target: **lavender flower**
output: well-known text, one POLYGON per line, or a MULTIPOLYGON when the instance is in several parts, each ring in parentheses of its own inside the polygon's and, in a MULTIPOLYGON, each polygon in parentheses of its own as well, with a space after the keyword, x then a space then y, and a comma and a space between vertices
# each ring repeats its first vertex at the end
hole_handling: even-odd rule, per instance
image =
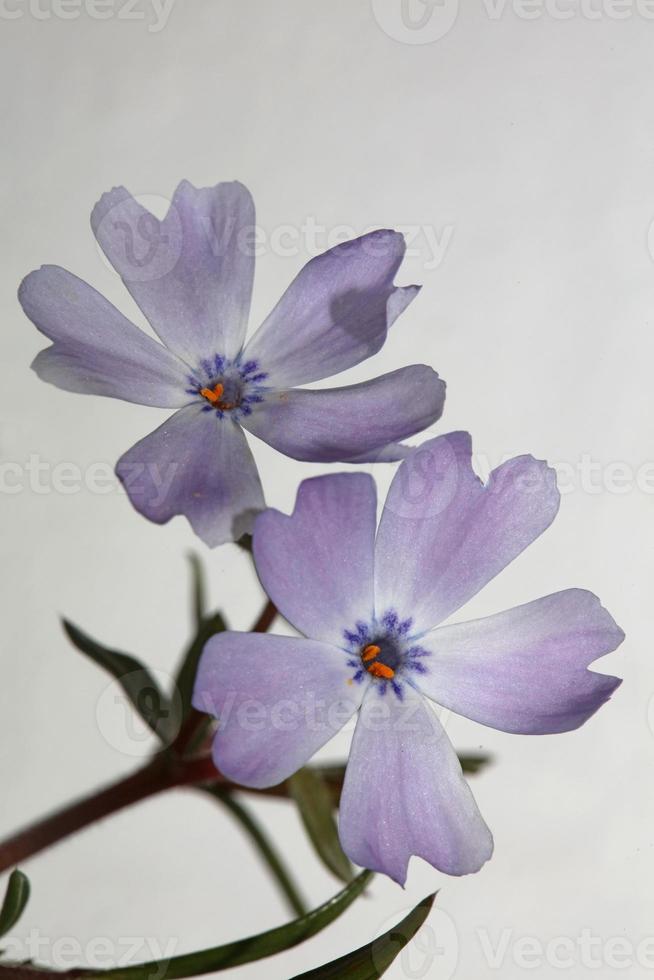
POLYGON ((42 379, 70 391, 109 396, 141 404, 178 410, 166 422, 122 456, 116 470, 138 512, 158 524, 184 513, 199 536, 212 546, 242 536, 264 505, 263 491, 243 428, 293 459, 327 462, 401 458, 404 450, 394 443, 431 425, 442 413, 445 385, 427 365, 411 365, 361 384, 329 390, 303 390, 295 387, 339 373, 376 353, 384 343, 388 328, 419 291, 417 286, 395 287, 392 282, 404 256, 404 238, 394 231, 377 231, 329 250, 307 263, 251 340, 244 346, 254 273, 254 206, 247 188, 236 182, 200 189, 182 181, 161 223, 121 187, 103 196, 92 213, 92 228, 101 246, 162 343, 150 338, 86 283, 61 268, 47 265, 25 277, 18 295, 28 317, 54 344, 36 357, 32 367, 42 379))
POLYGON ((560 506, 554 471, 528 455, 511 459, 493 472, 485 486, 472 471, 470 435, 459 431, 424 443, 401 464, 391 486, 377 530, 375 484, 368 474, 338 474, 307 480, 300 487, 292 516, 268 509, 255 521, 254 552, 261 583, 286 619, 309 639, 225 632, 206 644, 193 695, 196 707, 216 714, 221 721, 214 745, 214 762, 226 776, 247 786, 264 787, 281 782, 301 766, 359 711, 340 807, 340 835, 345 852, 356 864, 381 871, 404 884, 410 855, 419 855, 441 871, 457 875, 474 872, 491 856, 493 844, 448 738, 426 699, 501 731, 526 734, 560 733, 580 727, 612 694, 621 680, 587 670, 590 663, 619 646, 624 635, 593 593, 572 588, 477 621, 440 626, 548 527, 560 506))

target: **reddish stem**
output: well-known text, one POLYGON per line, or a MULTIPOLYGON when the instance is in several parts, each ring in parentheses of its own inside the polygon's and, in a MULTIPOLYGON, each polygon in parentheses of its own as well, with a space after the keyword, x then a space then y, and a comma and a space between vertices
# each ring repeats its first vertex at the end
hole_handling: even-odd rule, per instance
POLYGON ((272 600, 269 599, 260 616, 252 628, 250 632, 263 633, 267 631, 276 617, 278 611, 272 600))
POLYGON ((204 757, 181 763, 161 753, 143 768, 131 775, 38 821, 0 844, 0 873, 3 872, 90 824, 135 803, 171 788, 221 780, 210 758, 204 757))
MULTIPOLYGON (((180 757, 205 717, 193 709, 170 751, 157 755, 143 768, 134 774, 110 786, 56 812, 29 826, 0 844, 0 873, 5 871, 59 841, 94 822, 135 803, 171 788, 213 782, 228 785, 223 776, 216 770, 210 757, 204 756, 186 759, 180 757)), ((277 614, 276 606, 269 599, 251 632, 266 632, 277 614)))

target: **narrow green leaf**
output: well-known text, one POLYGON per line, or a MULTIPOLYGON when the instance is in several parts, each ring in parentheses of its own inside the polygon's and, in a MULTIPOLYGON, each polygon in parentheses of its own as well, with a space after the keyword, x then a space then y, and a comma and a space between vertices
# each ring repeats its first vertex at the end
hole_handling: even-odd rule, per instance
POLYGON ((341 848, 333 809, 334 805, 332 793, 318 770, 305 767, 299 771, 288 780, 290 792, 295 800, 308 835, 317 853, 327 868, 342 881, 349 882, 353 876, 352 866, 341 848))
POLYGON ((0 937, 6 935, 19 920, 27 904, 30 893, 30 885, 27 876, 16 868, 10 876, 3 903, 0 909, 0 937))
POLYGON ((216 613, 201 622, 193 639, 184 655, 175 680, 177 691, 179 695, 178 701, 181 717, 178 722, 184 721, 190 712, 194 684, 199 660, 206 642, 213 636, 227 628, 221 613, 216 613))
POLYGON ((204 791, 209 793, 229 810, 255 845, 261 857, 271 872, 294 914, 298 916, 303 916, 307 914, 307 909, 291 874, 286 867, 282 858, 271 840, 249 810, 229 792, 216 787, 201 787, 204 791))
POLYGON ((475 774, 481 771, 492 762, 492 757, 484 753, 470 753, 466 754, 459 754, 459 760, 464 773, 471 774, 475 774))
POLYGON ((188 557, 191 567, 191 593, 193 614, 196 631, 198 630, 206 617, 207 599, 207 593, 204 569, 200 557, 194 553, 190 553, 188 557))
POLYGON ((372 877, 372 872, 364 871, 340 892, 310 913, 287 924, 225 945, 174 957, 166 961, 152 961, 131 967, 113 969, 89 974, 88 980, 150 980, 154 974, 161 980, 171 980, 225 970, 270 956, 293 947, 317 934, 342 914, 362 892, 372 877))
POLYGON ((72 623, 64 619, 63 624, 64 629, 74 646, 117 679, 136 710, 145 722, 164 743, 168 744, 174 733, 171 704, 148 669, 138 660, 130 655, 107 648, 91 638, 72 623))
POLYGON ((383 975, 395 959, 424 923, 433 905, 435 893, 425 899, 417 906, 396 926, 380 937, 362 947, 331 962, 297 976, 292 980, 376 980, 383 975))

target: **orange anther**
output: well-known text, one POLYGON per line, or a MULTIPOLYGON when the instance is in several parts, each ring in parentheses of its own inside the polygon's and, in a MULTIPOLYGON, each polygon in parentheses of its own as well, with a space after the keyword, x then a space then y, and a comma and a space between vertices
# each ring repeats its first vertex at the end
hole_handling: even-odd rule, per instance
POLYGON ((367 671, 375 677, 388 680, 393 678, 395 674, 394 670, 383 663, 377 662, 367 667, 367 671))
POLYGON ((212 404, 218 403, 222 398, 224 391, 224 385, 218 382, 213 389, 203 388, 200 390, 200 394, 212 404))
POLYGON ((378 656, 381 651, 380 647, 373 644, 368 644, 362 652, 362 660, 366 662, 373 659, 378 656))

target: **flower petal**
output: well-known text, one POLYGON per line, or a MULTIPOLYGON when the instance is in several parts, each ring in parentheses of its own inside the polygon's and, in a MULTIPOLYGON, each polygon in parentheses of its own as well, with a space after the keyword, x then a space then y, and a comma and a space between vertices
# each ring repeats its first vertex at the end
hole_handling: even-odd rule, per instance
POLYGON ((222 183, 210 188, 197 188, 184 180, 177 188, 166 216, 160 221, 135 200, 124 187, 115 188, 103 196, 92 211, 91 223, 98 242, 155 331, 166 345, 193 367, 218 353, 231 359, 240 351, 245 335, 252 291, 254 260, 252 236, 255 220, 254 204, 248 190, 238 182, 222 183))
POLYGON ((375 573, 376 611, 394 608, 403 616, 412 616, 416 634, 437 625, 462 606, 547 528, 558 511, 559 501, 555 472, 544 463, 526 455, 510 459, 495 470, 484 487, 472 469, 470 435, 457 431, 422 444, 399 466, 386 500, 376 542, 375 573))
POLYGON ((266 510, 255 522, 253 546, 256 565, 263 587, 285 618, 304 634, 338 646, 344 646, 343 630, 354 627, 358 620, 371 621, 373 610, 373 556, 376 519, 376 493, 374 481, 367 473, 342 473, 307 479, 300 485, 293 514, 289 517, 273 509, 266 510))
POLYGON ((90 285, 60 267, 44 266, 26 276, 19 289, 19 300, 26 314, 43 334, 53 341, 53 345, 37 355, 32 366, 41 379, 69 391, 107 396, 158 407, 179 407, 189 402, 186 366, 165 348, 149 337, 128 320, 90 285))
POLYGON ((388 444, 415 434, 433 423, 442 413, 445 397, 445 385, 430 367, 414 364, 361 384, 326 390, 287 389, 267 392, 265 398, 243 422, 247 430, 286 455, 299 460, 327 462, 344 461, 363 456, 369 461, 380 455, 384 462, 384 452, 388 444))
POLYGON ((382 347, 389 327, 418 292, 419 286, 393 287, 393 279, 401 263, 405 250, 404 237, 395 231, 380 230, 339 245, 312 259, 306 264, 246 347, 245 357, 255 359, 268 374, 274 387, 291 387, 334 375, 370 357, 382 347))
POLYGON ((311 640, 270 635, 225 632, 211 639, 204 648, 196 680, 193 701, 195 708, 219 717, 219 729, 214 740, 213 755, 216 766, 228 778, 243 785, 262 788, 278 784, 298 770, 345 725, 360 705, 366 684, 352 685, 346 656, 332 646, 311 640))
POLYGON ((439 628, 421 639, 420 645, 432 654, 421 661, 427 673, 416 675, 415 684, 426 695, 462 715, 499 730, 523 734, 543 734, 564 732, 578 728, 605 703, 620 684, 620 679, 587 670, 592 662, 615 649, 625 636, 592 592, 571 588, 487 618, 439 628))
POLYGON ((165 523, 177 514, 186 516, 197 534, 211 547, 237 539, 250 530, 255 516, 265 506, 261 485, 253 458, 241 428, 228 418, 218 419, 213 411, 207 411, 200 405, 191 405, 180 410, 121 457, 115 469, 136 510, 159 525, 165 523))
POLYGON ((362 453, 343 461, 353 464, 372 462, 383 463, 387 463, 400 461, 404 459, 412 452, 415 447, 405 443, 395 442, 389 444, 381 449, 369 451, 362 453))
POLYGON ((460 875, 476 872, 490 858, 493 848, 492 838, 463 775, 459 761, 439 720, 420 695, 407 684, 402 702, 392 695, 381 698, 373 682, 366 693, 355 732, 340 803, 340 836, 344 851, 356 864, 388 875, 400 884, 405 883, 409 858, 415 854, 447 874, 460 875))

